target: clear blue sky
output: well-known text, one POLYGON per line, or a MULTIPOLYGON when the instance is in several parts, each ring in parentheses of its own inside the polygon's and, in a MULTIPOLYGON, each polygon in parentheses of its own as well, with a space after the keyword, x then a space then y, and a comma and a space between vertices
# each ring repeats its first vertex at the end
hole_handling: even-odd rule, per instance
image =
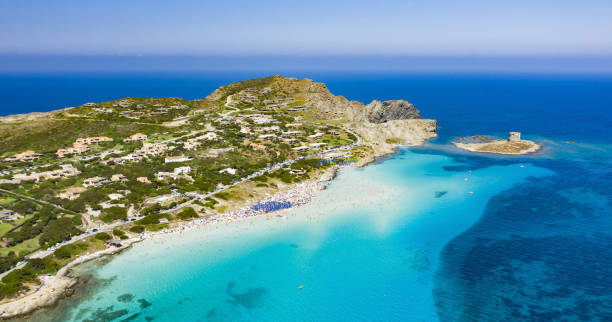
POLYGON ((417 0, 335 1, 330 0, 286 1, 271 0, 245 1, 227 0, 223 1, 89 0, 0 0, 0 54, 136 55, 385 55, 432 56, 612 56, 612 0, 592 0, 436 1, 417 0))

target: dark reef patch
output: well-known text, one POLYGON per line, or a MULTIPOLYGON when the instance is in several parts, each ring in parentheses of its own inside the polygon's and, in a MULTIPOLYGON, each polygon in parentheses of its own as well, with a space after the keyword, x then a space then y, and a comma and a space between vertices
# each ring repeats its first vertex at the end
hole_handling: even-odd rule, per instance
MULTIPOLYGON (((449 243, 442 252, 440 267, 436 274, 434 294, 440 319, 444 321, 484 320, 499 321, 606 320, 612 315, 612 228, 612 169, 607 162, 599 160, 547 160, 535 159, 528 162, 553 170, 557 175, 530 179, 492 198, 487 205, 484 215, 478 223, 449 243)), ((469 158, 461 161, 467 163, 466 168, 475 169, 486 161, 469 158)))
POLYGON ((226 293, 231 299, 226 301, 229 303, 242 306, 250 310, 263 304, 264 299, 268 293, 267 289, 262 287, 254 288, 250 288, 245 291, 241 293, 235 291, 236 286, 234 282, 228 282, 226 289, 226 293))
POLYGON ((127 322, 132 321, 139 317, 142 314, 140 313, 135 313, 121 320, 121 322, 127 322))
POLYGON ((143 298, 139 299, 136 301, 139 302, 139 307, 143 309, 148 307, 152 305, 152 303, 151 303, 145 299, 143 298))
POLYGON ((133 300, 134 296, 133 294, 128 293, 118 296, 117 299, 118 301, 124 303, 131 302, 133 300))
POLYGON ((123 309, 115 310, 113 305, 103 308, 99 308, 92 312, 88 318, 83 319, 83 322, 100 322, 111 321, 119 318, 127 314, 129 310, 123 309))
POLYGON ((447 191, 436 191, 434 196, 436 197, 434 198, 440 198, 447 194, 449 192, 447 191))

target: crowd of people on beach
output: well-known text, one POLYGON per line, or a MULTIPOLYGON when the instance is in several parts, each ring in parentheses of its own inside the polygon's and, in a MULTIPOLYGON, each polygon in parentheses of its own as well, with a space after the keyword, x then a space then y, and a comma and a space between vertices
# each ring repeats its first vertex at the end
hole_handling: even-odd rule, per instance
POLYGON ((314 197, 317 191, 320 190, 320 183, 316 181, 308 181, 296 185, 287 191, 277 193, 257 203, 245 206, 237 210, 202 218, 198 218, 174 228, 165 229, 161 231, 153 233, 142 233, 141 238, 151 237, 161 234, 174 233, 189 230, 204 225, 216 223, 226 223, 250 217, 261 215, 280 210, 302 206, 310 202, 314 197))

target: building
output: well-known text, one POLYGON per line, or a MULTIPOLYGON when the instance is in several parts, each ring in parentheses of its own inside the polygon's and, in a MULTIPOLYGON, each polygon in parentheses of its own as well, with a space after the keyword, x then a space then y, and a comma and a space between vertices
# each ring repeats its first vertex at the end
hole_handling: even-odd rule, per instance
POLYGON ((319 148, 326 145, 326 143, 312 143, 308 145, 312 148, 319 148))
POLYGON ((136 180, 139 182, 147 184, 149 184, 152 182, 146 177, 138 177, 136 180))
POLYGON ((114 140, 113 139, 108 137, 102 136, 98 137, 78 138, 75 140, 75 144, 82 145, 94 144, 104 142, 111 142, 114 140))
POLYGON ((176 179, 180 176, 188 174, 191 170, 191 167, 187 166, 182 166, 184 167, 178 167, 173 170, 173 172, 159 172, 155 174, 157 180, 165 180, 169 178, 176 179))
POLYGON ((305 110, 305 107, 303 106, 295 106, 293 107, 288 109, 287 111, 301 111, 305 110))
POLYGON ((85 187, 98 187, 104 184, 109 182, 106 178, 102 177, 91 177, 93 178, 88 178, 84 180, 83 185, 85 187))
POLYGON ((126 176, 122 174, 115 174, 111 176, 110 181, 113 182, 127 182, 128 180, 126 176))
POLYGON ((192 171, 190 166, 181 166, 183 167, 178 167, 173 170, 173 173, 176 175, 187 174, 192 171))
POLYGON ((213 132, 209 132, 202 136, 202 139, 211 140, 216 140, 220 137, 219 136, 217 133, 213 132))
POLYGON ((96 103, 90 102, 84 104, 81 106, 90 107, 96 106, 96 103))
POLYGON ((145 134, 141 133, 136 133, 124 139, 123 141, 127 143, 132 142, 139 142, 137 141, 143 142, 147 140, 148 138, 149 137, 145 134))
POLYGON ((307 139, 314 140, 319 139, 323 137, 323 133, 316 133, 307 137, 309 138, 307 139))
POLYGON ((61 192, 57 195, 59 198, 64 199, 74 200, 78 198, 82 192, 86 191, 87 189, 83 187, 70 187, 72 188, 68 188, 61 192))
POLYGON ((57 150, 56 155, 61 158, 66 156, 85 153, 90 151, 88 144, 75 142, 74 144, 73 142, 73 147, 65 149, 61 148, 57 150))
POLYGON ((15 183, 19 183, 23 181, 32 181, 39 182, 41 178, 46 180, 53 179, 60 179, 72 176, 75 176, 81 173, 79 170, 70 164, 60 165, 61 169, 41 172, 34 172, 29 174, 21 173, 16 174, 13 176, 13 180, 15 183))
POLYGON ((509 132, 509 141, 520 141, 521 139, 521 132, 509 132))
POLYGON ((272 140, 278 137, 274 134, 263 134, 265 135, 260 135, 258 138, 261 140, 265 141, 270 140, 272 140))
POLYGON ((183 162, 191 160, 188 156, 181 155, 183 156, 170 156, 165 158, 165 163, 182 162, 183 162))
POLYGON ((12 210, 8 209, 4 209, 0 210, 0 220, 7 221, 11 221, 19 219, 24 217, 22 215, 12 210))
POLYGON ((250 143, 249 146, 255 150, 265 150, 268 148, 264 145, 255 143, 250 143))
POLYGON ((219 173, 227 173, 233 175, 235 175, 237 171, 237 169, 233 168, 226 168, 221 170, 220 169, 219 173))
POLYGON ((299 136, 303 133, 299 131, 287 131, 282 133, 285 136, 299 136))
POLYGON ((197 147, 201 145, 201 142, 199 142, 195 140, 189 140, 185 142, 184 141, 183 148, 187 150, 195 150, 197 147))
POLYGON ((125 197, 121 194, 117 193, 112 193, 108 195, 109 199, 112 201, 114 201, 119 200, 124 198, 125 197))
POLYGON ((27 150, 25 151, 6 158, 3 160, 9 162, 16 161, 27 162, 37 160, 43 155, 41 153, 37 153, 31 150, 27 150))
POLYGON ((300 127, 304 124, 300 123, 287 123, 286 126, 286 127, 290 128, 288 127, 300 127))
POLYGON ((300 147, 295 147, 291 149, 295 151, 298 152, 304 152, 308 151, 309 148, 306 146, 298 146, 300 147))
POLYGON ((168 148, 166 144, 162 143, 143 143, 143 146, 139 149, 135 151, 136 154, 145 155, 162 155, 168 148))

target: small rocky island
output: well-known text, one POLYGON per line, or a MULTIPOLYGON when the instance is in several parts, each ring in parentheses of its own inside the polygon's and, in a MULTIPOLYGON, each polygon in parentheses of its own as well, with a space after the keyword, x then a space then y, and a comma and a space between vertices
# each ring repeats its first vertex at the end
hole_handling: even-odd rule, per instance
POLYGON ((521 132, 510 132, 508 140, 501 139, 497 139, 479 135, 468 137, 458 137, 452 144, 462 149, 474 152, 489 153, 512 155, 521 155, 535 152, 541 149, 541 145, 529 140, 525 140, 521 139, 521 132))

